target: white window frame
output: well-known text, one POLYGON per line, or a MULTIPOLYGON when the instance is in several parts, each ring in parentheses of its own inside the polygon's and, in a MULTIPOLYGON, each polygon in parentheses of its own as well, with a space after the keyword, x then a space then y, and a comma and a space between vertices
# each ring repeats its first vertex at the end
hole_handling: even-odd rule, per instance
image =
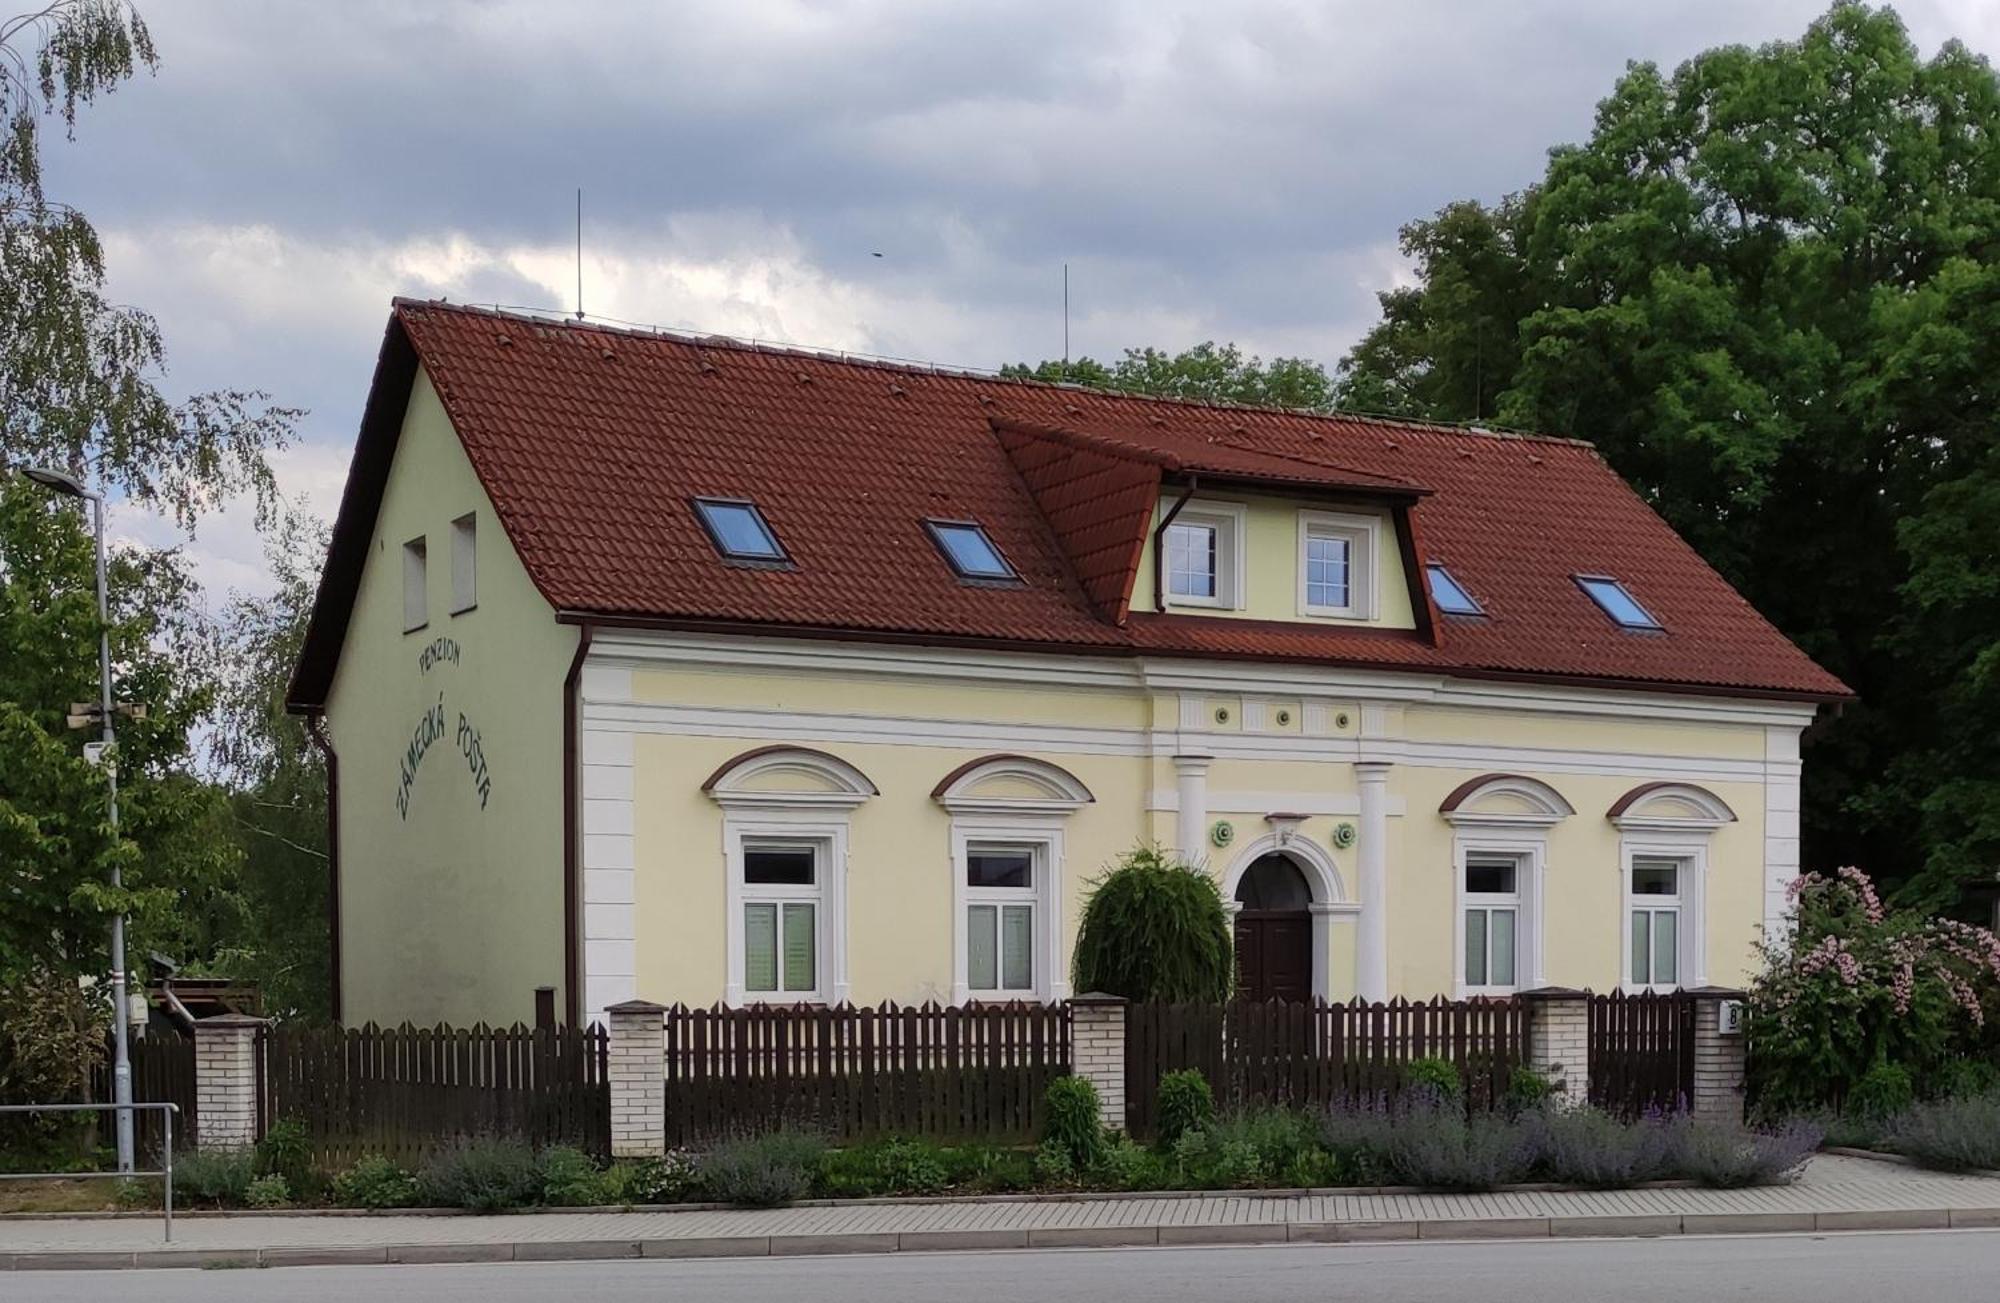
POLYGON ((1051 1003, 1068 997, 1066 970, 1062 963, 1060 902, 1064 859, 1064 833, 1060 816, 992 815, 953 818, 951 840, 953 967, 953 1002, 961 1005, 974 1000, 1029 1000, 1051 1003), (977 903, 1030 904, 1034 907, 1033 986, 1026 990, 976 990, 970 986, 969 906, 977 903), (1030 889, 973 888, 968 885, 969 853, 974 845, 1029 849, 1034 857, 1033 884, 1030 889))
POLYGON ((1531 871, 1530 855, 1517 851, 1489 851, 1467 846, 1457 857, 1458 890, 1457 929, 1457 989, 1460 996, 1512 994, 1519 989, 1523 963, 1520 946, 1524 931, 1523 886, 1531 871), (1466 968, 1466 943, 1470 930, 1468 913, 1476 909, 1488 913, 1486 953, 1489 977, 1493 966, 1490 918, 1491 912, 1504 910, 1512 913, 1514 921, 1514 981, 1510 983, 1472 982, 1466 968), (1515 890, 1503 893, 1472 892, 1466 885, 1466 874, 1473 859, 1506 861, 1513 866, 1515 890))
POLYGON ((1373 620, 1377 613, 1376 571, 1381 527, 1381 519, 1372 516, 1302 510, 1298 515, 1296 568, 1298 613, 1303 616, 1331 619, 1373 620), (1309 548, 1312 538, 1341 538, 1348 543, 1348 603, 1343 606, 1318 605, 1309 600, 1309 548))
POLYGON ((476 513, 469 512, 451 521, 452 600, 450 614, 455 615, 470 611, 476 606, 477 540, 476 513))
POLYGON ((734 922, 743 948, 745 1000, 772 1003, 814 1002, 823 998, 824 980, 823 920, 825 913, 824 887, 831 850, 828 839, 752 836, 739 838, 739 854, 745 866, 749 853, 758 850, 807 850, 813 857, 813 880, 809 885, 781 884, 750 884, 744 880, 734 922), (785 905, 810 904, 814 909, 813 939, 814 985, 802 992, 784 987, 785 928, 783 919, 785 905), (751 991, 747 985, 747 910, 758 905, 776 906, 777 914, 775 968, 778 985, 771 991, 751 991))
POLYGON ((1672 832, 1654 831, 1621 838, 1619 864, 1621 877, 1620 950, 1619 987, 1626 991, 1669 991, 1707 985, 1705 908, 1709 834, 1705 831, 1672 832), (1632 938, 1630 923, 1634 909, 1657 910, 1672 907, 1679 913, 1676 931, 1676 983, 1632 982, 1632 938), (1639 896, 1632 892, 1632 874, 1635 862, 1641 859, 1670 859, 1680 863, 1675 897, 1639 896))
MULTIPOLYGON (((1059 949, 1051 944, 1049 918, 1052 865, 1059 861, 1062 836, 1059 828, 1033 828, 1023 835, 1017 830, 1003 830, 987 836, 970 826, 954 829, 953 856, 957 886, 954 997, 960 1004, 973 1000, 999 1001, 1018 1000, 1047 1001, 1050 965, 1059 959, 1059 949), (1027 988, 974 988, 970 982, 970 908, 980 905, 1031 907, 1033 923, 1030 946, 1032 980, 1027 988), (1027 850, 1031 863, 1029 888, 972 887, 967 880, 970 854, 975 849, 1027 850)), ((996 911, 996 981, 1004 981, 1004 928, 996 911)))
POLYGON ((402 544, 403 574, 403 631, 407 633, 423 629, 428 623, 427 562, 427 536, 420 535, 402 544))
POLYGON ((1190 499, 1160 534, 1158 544, 1163 554, 1159 559, 1158 574, 1164 605, 1174 607, 1239 610, 1244 608, 1246 592, 1246 533, 1247 509, 1241 504, 1190 499), (1175 594, 1172 590, 1169 537, 1173 526, 1200 526, 1215 530, 1215 596, 1205 597, 1175 594))
MULTIPOLYGON (((849 991, 846 948, 846 887, 848 852, 848 823, 808 811, 770 810, 749 816, 732 811, 723 820, 726 867, 726 1003, 734 1007, 754 1003, 846 1003, 849 991), (745 905, 752 903, 814 902, 816 982, 811 992, 748 992, 746 981, 745 905), (745 850, 757 845, 814 847, 817 857, 814 886, 807 888, 746 883, 745 850)), ((782 937, 780 933, 780 985, 782 989, 782 937)))
POLYGON ((1547 857, 1547 839, 1542 829, 1498 826, 1461 826, 1453 844, 1454 920, 1452 932, 1454 988, 1456 997, 1509 994, 1546 985, 1543 958, 1543 907, 1547 857), (1512 986, 1469 984, 1465 967, 1466 913, 1469 908, 1510 906, 1515 910, 1515 981, 1512 986), (1506 896, 1467 892, 1466 874, 1469 858, 1509 858, 1516 864, 1515 891, 1506 896))

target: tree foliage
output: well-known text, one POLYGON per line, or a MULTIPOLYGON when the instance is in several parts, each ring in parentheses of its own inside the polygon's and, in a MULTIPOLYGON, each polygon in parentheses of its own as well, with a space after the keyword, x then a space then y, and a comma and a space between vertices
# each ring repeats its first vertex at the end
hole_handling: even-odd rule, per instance
POLYGON ((1228 997, 1233 979, 1233 948, 1228 915, 1213 878, 1154 847, 1140 847, 1128 853, 1094 884, 1079 926, 1073 962, 1073 986, 1078 992, 1103 992, 1137 1000, 1220 1002, 1228 997))
POLYGON ((124 0, 59 0, 36 12, 0 24, 0 445, 13 462, 60 466, 190 526, 203 510, 232 493, 251 491, 262 510, 274 502, 275 487, 265 453, 289 439, 297 411, 267 406, 261 392, 231 390, 206 393, 175 403, 159 389, 166 354, 157 324, 149 314, 106 297, 103 245, 84 214, 44 193, 42 164, 43 126, 51 119, 73 134, 79 110, 158 62, 150 30, 124 0))
POLYGON ((249 493, 267 522, 277 504, 267 453, 288 441, 297 412, 265 405, 262 394, 230 390, 173 402, 162 389, 165 349, 152 317, 107 298, 102 244, 84 214, 46 194, 43 182, 45 127, 57 123, 71 136, 80 110, 158 60, 148 27, 124 0, 59 0, 23 17, 0 22, 0 983, 41 969, 69 979, 106 970, 105 916, 121 909, 132 916, 129 958, 157 949, 183 958, 215 955, 248 926, 229 792, 203 775, 195 740, 219 697, 215 640, 197 588, 177 552, 120 546, 109 563, 109 634, 119 702, 145 707, 145 719, 121 721, 115 758, 120 782, 120 829, 108 825, 105 775, 82 758, 85 735, 66 729, 67 706, 99 696, 94 553, 87 514, 6 469, 41 464, 68 470, 119 504, 141 505, 189 526, 232 494, 249 493), (114 864, 123 872, 123 890, 108 885, 114 864))
POLYGON ((1150 348, 1126 349, 1122 358, 1108 365, 1087 357, 1071 361, 1044 361, 1037 364, 1011 364, 1002 368, 1003 376, 1184 399, 1320 410, 1329 408, 1333 383, 1320 364, 1306 359, 1245 357, 1234 344, 1218 345, 1210 340, 1173 355, 1150 348))
POLYGON ((2000 427, 1990 379, 2000 372, 2000 79, 1957 42, 1922 60, 1892 11, 1839 2, 1797 41, 1708 50, 1671 73, 1633 63, 1599 107, 1589 140, 1553 150, 1541 181, 1496 205, 1458 202, 1401 233, 1419 282, 1381 295, 1382 319, 1337 368, 1341 405, 1451 421, 1483 420, 1586 438, 1779 627, 1858 690, 1863 701, 1808 736, 1804 830, 1809 863, 1862 857, 1910 900, 1941 906, 2000 865, 2000 650, 2000 427))

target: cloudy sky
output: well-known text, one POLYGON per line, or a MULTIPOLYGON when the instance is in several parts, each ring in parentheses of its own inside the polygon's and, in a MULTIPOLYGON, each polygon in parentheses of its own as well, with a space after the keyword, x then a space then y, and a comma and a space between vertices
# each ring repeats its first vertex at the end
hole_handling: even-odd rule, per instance
MULTIPOLYGON (((1398 225, 1460 196, 1491 200, 1538 177, 1547 147, 1587 136, 1594 107, 1630 59, 1673 64, 1711 45, 1795 37, 1824 6, 1817 0, 1021 0, 1005 4, 744 0, 583 3, 560 0, 138 0, 162 51, 162 67, 88 110, 72 145, 51 140, 50 193, 83 208, 107 238, 115 296, 156 313, 168 339, 171 391, 248 386, 309 410, 302 444, 279 458, 286 491, 332 515, 391 295, 574 309, 573 190, 585 189, 584 305, 593 315, 982 367, 1061 353, 1061 265, 1071 266, 1071 350, 1105 356, 1136 344, 1178 348, 1209 338, 1332 364, 1373 319, 1374 292, 1407 275, 1394 243, 1398 225)), ((1986 0, 1906 0, 1899 8, 1926 55, 1952 35, 1989 54, 2000 50, 2000 8, 1986 0)), ((243 510, 214 520, 189 547, 211 588, 261 588, 258 546, 243 510)), ((127 513, 125 535, 167 544, 171 528, 127 513)))

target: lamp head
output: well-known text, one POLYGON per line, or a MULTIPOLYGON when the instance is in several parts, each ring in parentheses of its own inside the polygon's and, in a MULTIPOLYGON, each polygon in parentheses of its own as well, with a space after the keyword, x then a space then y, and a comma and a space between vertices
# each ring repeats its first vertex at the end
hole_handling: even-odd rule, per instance
POLYGON ((77 478, 63 471, 38 467, 21 467, 20 473, 35 482, 63 495, 94 500, 98 495, 90 490, 77 478))

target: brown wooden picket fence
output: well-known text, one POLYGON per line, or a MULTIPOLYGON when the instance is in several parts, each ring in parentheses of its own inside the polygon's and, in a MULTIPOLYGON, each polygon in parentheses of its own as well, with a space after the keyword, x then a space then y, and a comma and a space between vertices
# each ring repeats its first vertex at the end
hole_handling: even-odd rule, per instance
MULTIPOLYGON (((149 1030, 147 1034, 131 1036, 129 1055, 132 1073, 132 1099, 136 1102, 173 1102, 180 1108, 173 1122, 176 1151, 194 1147, 198 1124, 194 1040, 174 1032, 149 1030)), ((148 1162, 158 1154, 164 1133, 162 1114, 155 1109, 134 1112, 135 1149, 148 1162)), ((102 1058, 92 1065, 90 1103, 114 1102, 113 1075, 114 1039, 107 1035, 102 1058)), ((104 1136, 112 1135, 113 1115, 109 1113, 91 1118, 104 1136)))
POLYGON ((665 1014, 666 1127, 669 1145, 689 1145, 781 1124, 805 1126, 842 1140, 889 1134, 935 1137, 1033 1138, 1042 1126, 1045 1089, 1070 1066, 1070 1018, 1066 1005, 1009 1004, 904 1007, 887 1002, 875 1008, 795 1006, 673 1008, 665 1014))
POLYGON ((1694 1096, 1695 1000, 1685 993, 1617 993, 1589 997, 1588 1006, 1589 1099, 1598 1107, 1622 1116, 1635 1117, 1651 1112, 1671 1112, 1686 1108, 1694 1096))
POLYGON ((1449 1001, 1441 997, 1425 1002, 1236 1002, 1226 1004, 1133 1003, 1126 1010, 1126 1095, 1128 1128, 1140 1135, 1153 1134, 1160 1076, 1188 1067, 1202 1071, 1221 1106, 1263 1103, 1302 1106, 1383 1100, 1401 1092, 1411 1060, 1440 1057, 1460 1066, 1469 1106, 1486 1109, 1504 1098, 1514 1071, 1529 1058, 1529 1017, 1526 1005, 1506 1000, 1449 1001))
POLYGON ((432 1028, 298 1028, 280 1024, 260 1034, 259 1133, 280 1119, 295 1118, 307 1128, 318 1164, 332 1171, 375 1152, 412 1167, 438 1146, 461 1136, 508 1136, 539 1146, 570 1143, 600 1156, 609 1152, 608 1037, 602 1028, 432 1028))

